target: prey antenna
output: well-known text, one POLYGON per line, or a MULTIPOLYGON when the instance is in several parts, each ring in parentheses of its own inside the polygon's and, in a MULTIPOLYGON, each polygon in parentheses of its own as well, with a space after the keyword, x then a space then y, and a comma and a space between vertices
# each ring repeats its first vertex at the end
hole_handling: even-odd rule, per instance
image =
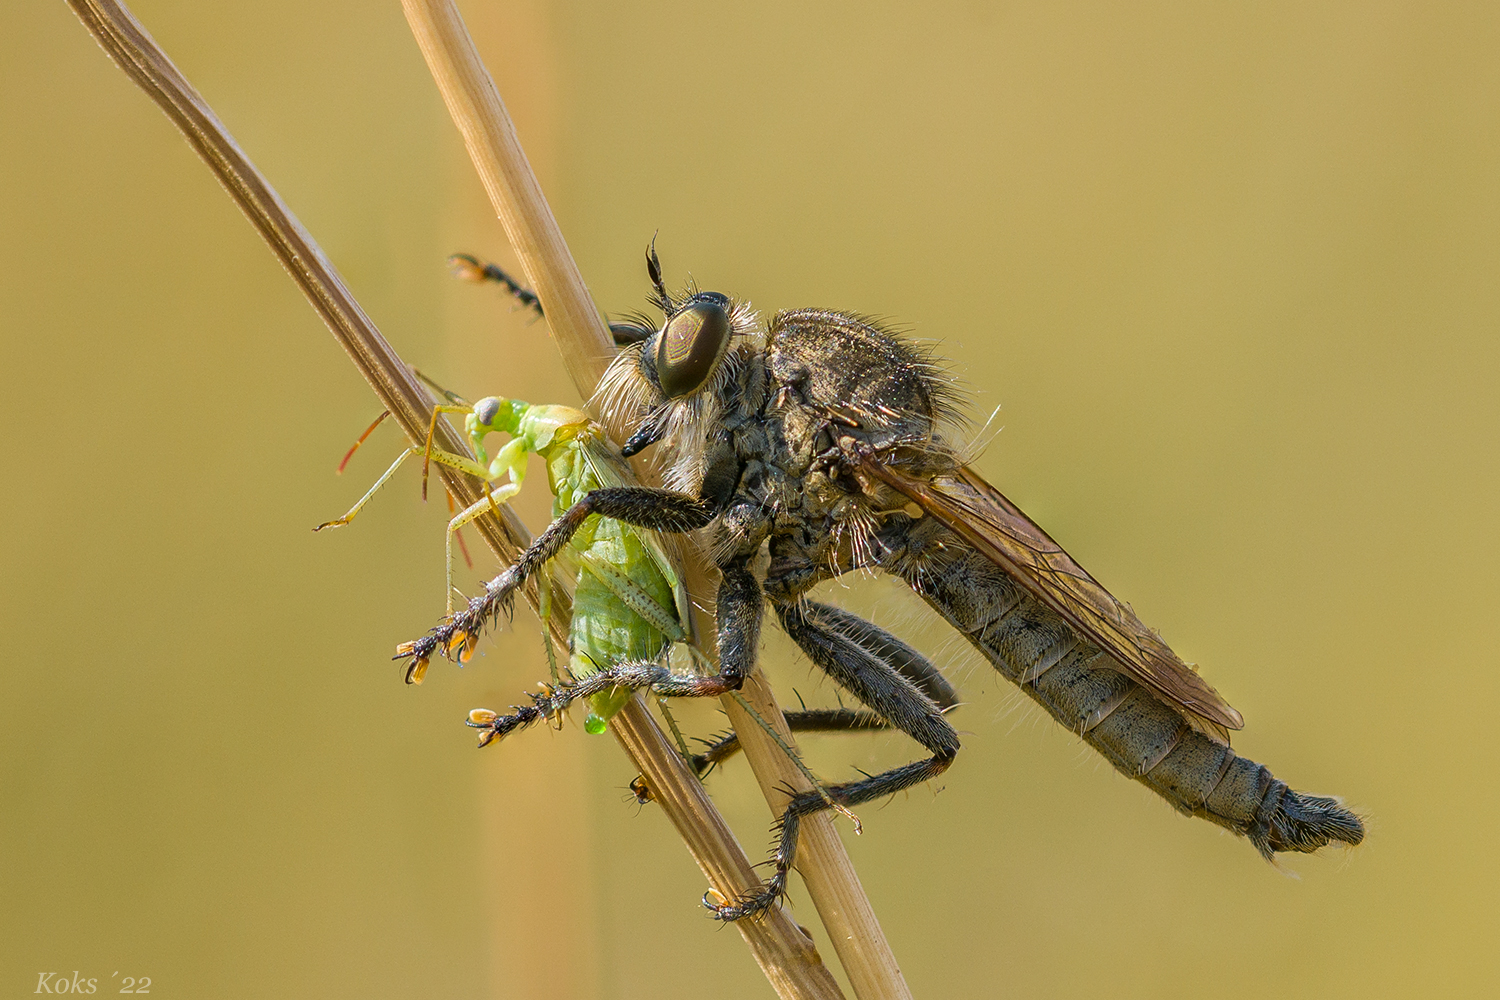
POLYGON ((342 474, 355 453, 359 448, 371 435, 386 418, 390 416, 390 412, 387 408, 368 427, 348 450, 336 469, 336 474, 342 474))
POLYGON ((460 406, 471 407, 472 403, 457 393, 444 387, 418 369, 412 368, 413 372, 422 382, 435 391, 451 403, 460 406))

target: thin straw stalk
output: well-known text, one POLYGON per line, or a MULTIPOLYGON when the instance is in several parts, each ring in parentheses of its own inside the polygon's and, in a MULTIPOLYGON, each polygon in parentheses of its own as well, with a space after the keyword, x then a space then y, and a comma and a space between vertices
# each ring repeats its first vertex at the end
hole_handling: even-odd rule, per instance
MULTIPOLYGON (((402 0, 407 19, 484 187, 532 286, 546 306, 546 317, 571 377, 583 398, 589 398, 615 349, 525 156, 507 112, 452 0, 402 0)), ((831 812, 804 817, 796 863, 859 1000, 909 1000, 911 994, 862 886, 833 825, 831 812)), ((722 700, 773 814, 779 816, 789 798, 787 789, 809 790, 807 779, 733 697, 722 700)), ((746 682, 741 695, 795 748, 783 715, 759 669, 746 682)), ((705 596, 707 557, 700 550, 689 560, 688 581, 695 595, 705 596)), ((700 626, 698 635, 713 634, 700 626)))
MULTIPOLYGON (((109 55, 166 113, 248 216, 413 445, 424 443, 433 410, 428 394, 363 311, 320 248, 238 146, 208 105, 123 4, 110 0, 68 0, 71 7, 109 55)), ((621 712, 622 743, 679 829, 690 851, 717 891, 731 896, 758 883, 750 862, 715 809, 638 698, 621 712)), ((777 993, 788 1000, 831 1000, 842 995, 805 933, 779 909, 763 921, 741 922, 740 929, 777 993)), ((498 558, 509 563, 531 539, 524 526, 506 507, 497 516, 487 515, 475 522, 480 534, 498 558)), ((477 482, 442 465, 435 468, 447 489, 466 507, 481 498, 477 482)), ((466 445, 445 421, 438 421, 434 442, 438 447, 466 455, 466 445)), ((555 592, 552 613, 554 634, 565 643, 570 605, 555 592)), ((536 607, 535 585, 527 587, 526 598, 536 607)))

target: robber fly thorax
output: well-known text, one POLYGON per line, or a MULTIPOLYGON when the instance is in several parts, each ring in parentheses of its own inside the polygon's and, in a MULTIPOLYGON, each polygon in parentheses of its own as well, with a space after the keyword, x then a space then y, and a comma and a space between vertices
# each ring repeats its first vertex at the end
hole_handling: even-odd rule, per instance
POLYGON ((774 334, 768 335, 749 306, 717 293, 696 293, 675 312, 682 338, 704 336, 700 326, 727 316, 728 334, 709 385, 692 395, 660 397, 673 387, 661 386, 655 362, 643 342, 626 346, 607 373, 598 393, 599 408, 613 419, 641 426, 622 450, 627 457, 655 443, 669 489, 718 497, 725 509, 705 531, 716 561, 769 549, 770 562, 762 580, 772 601, 792 600, 818 582, 858 568, 878 566, 886 552, 880 534, 922 517, 919 505, 846 462, 851 454, 879 454, 884 462, 913 476, 930 477, 956 470, 962 463, 938 430, 938 417, 958 419, 950 396, 939 387, 937 366, 916 351, 881 352, 856 317, 813 309, 777 314, 774 334), (705 317, 699 322, 681 320, 697 312, 705 317))

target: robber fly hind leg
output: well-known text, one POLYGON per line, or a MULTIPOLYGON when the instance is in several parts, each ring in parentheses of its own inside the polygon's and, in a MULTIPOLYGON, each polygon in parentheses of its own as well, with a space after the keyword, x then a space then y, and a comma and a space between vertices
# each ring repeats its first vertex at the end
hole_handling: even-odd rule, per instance
POLYGON ((931 757, 851 782, 800 793, 791 800, 779 821, 780 835, 773 857, 774 872, 761 888, 720 906, 704 900, 719 920, 736 920, 763 912, 785 892, 788 875, 794 861, 801 817, 828 808, 830 799, 839 806, 850 807, 891 794, 941 775, 951 764, 960 748, 957 733, 944 717, 943 709, 890 662, 850 636, 848 616, 825 619, 818 612, 826 606, 794 601, 775 605, 784 630, 814 662, 848 692, 933 752, 931 757))
MULTIPOLYGON (((872 712, 846 708, 789 711, 782 713, 791 733, 847 733, 879 730, 889 728, 889 722, 872 712)), ((702 752, 689 754, 688 761, 700 778, 705 777, 712 768, 728 760, 742 749, 738 733, 730 730, 715 738, 701 741, 706 745, 702 752)))

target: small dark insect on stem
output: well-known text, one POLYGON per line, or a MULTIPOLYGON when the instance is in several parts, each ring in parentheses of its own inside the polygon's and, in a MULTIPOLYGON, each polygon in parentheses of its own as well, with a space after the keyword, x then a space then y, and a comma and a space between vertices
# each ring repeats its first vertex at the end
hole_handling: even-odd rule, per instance
POLYGON ((539 299, 536 294, 519 283, 506 272, 493 263, 485 263, 466 253, 451 255, 448 262, 454 274, 462 280, 478 282, 489 280, 502 284, 513 298, 524 308, 528 308, 535 312, 537 318, 541 318, 543 314, 539 299))

